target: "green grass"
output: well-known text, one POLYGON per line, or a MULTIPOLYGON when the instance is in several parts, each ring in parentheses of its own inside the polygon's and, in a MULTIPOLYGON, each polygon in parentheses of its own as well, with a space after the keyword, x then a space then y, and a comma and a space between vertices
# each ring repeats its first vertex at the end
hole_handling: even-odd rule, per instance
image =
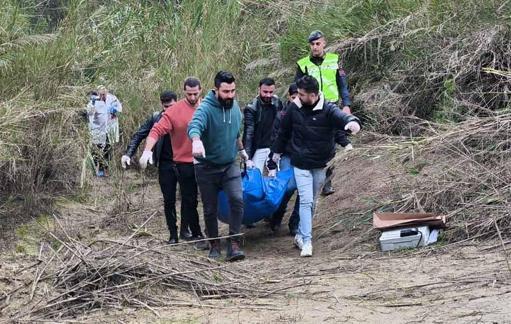
POLYGON ((54 228, 53 217, 43 214, 37 217, 33 220, 17 227, 15 231, 16 237, 15 252, 17 253, 31 255, 35 256, 39 254, 40 242, 44 241, 50 244, 54 250, 60 246, 60 243, 46 233, 54 228))

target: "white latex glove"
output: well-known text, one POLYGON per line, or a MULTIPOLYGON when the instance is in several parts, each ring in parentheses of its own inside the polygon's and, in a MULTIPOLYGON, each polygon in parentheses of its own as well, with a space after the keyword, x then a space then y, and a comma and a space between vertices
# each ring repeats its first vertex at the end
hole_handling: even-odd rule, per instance
POLYGON ((275 169, 271 170, 269 170, 268 173, 268 177, 274 178, 276 175, 277 170, 275 169))
POLYGON ((351 131, 352 134, 355 134, 359 132, 360 130, 360 126, 358 122, 352 121, 347 123, 344 129, 347 130, 351 131))
POLYGON ((148 163, 151 164, 153 164, 153 155, 152 151, 148 150, 144 150, 142 155, 140 159, 139 160, 140 167, 143 169, 146 169, 148 163))
POLYGON ((205 149, 201 140, 199 139, 195 140, 193 140, 192 145, 192 155, 195 157, 200 157, 204 158, 206 157, 205 153, 205 149))
POLYGON ((353 147, 351 143, 347 144, 344 148, 345 151, 348 151, 353 150, 353 147))
POLYGON ((277 163, 278 165, 281 158, 281 153, 273 153, 272 159, 274 163, 275 161, 276 165, 277 163))
POLYGON ((245 163, 247 168, 253 168, 255 167, 255 163, 251 160, 247 160, 245 163))
MULTIPOLYGON (((247 163, 249 161, 249 157, 245 150, 246 149, 243 149, 239 151, 239 155, 241 159, 247 163)), ((252 160, 251 162, 253 163, 252 160)), ((247 166, 248 168, 248 163, 247 166)))
POLYGON ((127 165, 131 165, 131 158, 127 155, 123 155, 121 158, 121 162, 122 168, 126 169, 127 165))

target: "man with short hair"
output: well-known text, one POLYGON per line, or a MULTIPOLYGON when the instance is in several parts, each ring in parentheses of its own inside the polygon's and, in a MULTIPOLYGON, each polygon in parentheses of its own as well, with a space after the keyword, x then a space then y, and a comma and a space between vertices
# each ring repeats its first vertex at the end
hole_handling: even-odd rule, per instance
POLYGON ((221 257, 220 241, 218 239, 217 202, 219 191, 223 190, 228 200, 230 208, 229 227, 229 235, 226 260, 231 261, 241 260, 245 258, 244 252, 240 250, 240 240, 239 236, 243 214, 243 201, 240 169, 236 162, 236 155, 239 153, 241 159, 247 161, 248 157, 240 139, 240 133, 242 117, 240 108, 235 98, 236 90, 235 77, 229 72, 221 71, 216 74, 214 81, 215 88, 208 93, 197 109, 188 127, 188 135, 192 141, 193 153, 195 160, 195 170, 204 209, 204 218, 208 237, 210 238, 210 249, 208 258, 217 259, 221 257))
MULTIPOLYGON (((158 178, 164 202, 164 211, 167 225, 170 235, 169 244, 177 244, 177 235, 173 234, 176 230, 176 196, 177 178, 173 166, 173 155, 170 137, 167 133, 157 141, 152 157, 153 162, 158 168, 158 178)), ((133 135, 124 155, 121 158, 121 164, 124 169, 130 165, 138 147, 142 141, 148 137, 153 126, 159 122, 165 112, 169 110, 176 103, 177 97, 175 93, 167 90, 160 93, 160 103, 162 108, 160 111, 152 113, 150 117, 140 127, 133 135)))
POLYGON ((244 108, 244 128, 243 141, 244 147, 250 159, 246 163, 247 168, 256 167, 263 174, 270 151, 272 136, 272 128, 277 114, 283 109, 283 105, 280 99, 274 94, 275 90, 275 81, 271 78, 263 78, 259 83, 259 94, 244 108))
MULTIPOLYGON (((147 163, 152 163, 152 149, 161 137, 169 133, 173 154, 173 167, 175 174, 175 180, 180 184, 181 202, 181 221, 180 238, 187 240, 200 240, 204 239, 201 231, 197 209, 198 203, 198 193, 193 164, 192 148, 192 144, 187 135, 187 127, 200 102, 201 89, 201 85, 199 80, 193 77, 189 77, 184 82, 184 90, 185 98, 177 102, 172 108, 164 113, 160 121, 153 126, 148 136, 143 154, 140 160, 140 164, 143 169, 147 167, 147 163), (188 226, 190 228, 192 236, 190 238, 186 235, 188 226)), ((169 241, 178 242, 177 231, 174 218, 172 226, 171 235, 169 241)), ((198 248, 205 248, 203 241, 197 243, 198 248)))
MULTIPOLYGON (((295 82, 305 75, 309 75, 315 78, 318 82, 320 86, 320 91, 323 93, 325 100, 337 104, 342 107, 342 111, 348 114, 352 114, 350 107, 351 103, 346 73, 341 67, 340 58, 338 54, 325 52, 326 43, 326 39, 324 35, 321 31, 317 30, 310 33, 308 40, 311 51, 310 55, 298 60, 295 78, 295 82)), ((331 178, 333 175, 333 165, 327 169, 328 178, 322 191, 323 195, 329 195, 335 192, 331 184, 331 178)), ((337 135, 339 143, 347 150, 352 149, 352 145, 343 130, 339 130, 337 135)))
POLYGON ((299 232, 295 237, 295 245, 301 249, 300 255, 304 257, 312 256, 312 221, 317 195, 325 179, 325 167, 335 154, 335 146, 334 135, 337 130, 342 129, 355 134, 360 130, 359 120, 355 116, 344 113, 335 105, 325 100, 319 89, 319 83, 315 78, 307 75, 298 80, 297 84, 298 90, 298 96, 288 108, 282 120, 278 135, 272 147, 274 162, 278 163, 288 144, 290 145, 291 154, 291 163, 294 168, 294 175, 300 199, 300 217, 299 232))
MULTIPOLYGON (((296 190, 296 184, 293 177, 288 186, 288 190, 285 195, 278 210, 273 214, 270 223, 271 230, 275 232, 279 229, 289 201, 296 190)), ((276 138, 280 127, 280 123, 283 117, 286 113, 287 108, 298 95, 298 89, 295 83, 290 85, 288 92, 288 100, 283 110, 278 114, 273 127, 272 138, 276 138)), ((288 222, 289 234, 294 236, 298 233, 299 217, 298 213, 299 207, 299 197, 296 197, 294 208, 288 222)), ((279 170, 285 170, 292 167, 290 161, 290 148, 286 148, 286 150, 281 157, 279 161, 279 170)), ((272 159, 272 153, 270 153, 268 164, 269 171, 268 175, 272 177, 276 175, 277 164, 272 159)), ((346 136, 342 136, 341 132, 337 131, 335 135, 335 141, 337 145, 345 146, 346 136)), ((326 168, 326 182, 332 174, 330 166, 326 168)))

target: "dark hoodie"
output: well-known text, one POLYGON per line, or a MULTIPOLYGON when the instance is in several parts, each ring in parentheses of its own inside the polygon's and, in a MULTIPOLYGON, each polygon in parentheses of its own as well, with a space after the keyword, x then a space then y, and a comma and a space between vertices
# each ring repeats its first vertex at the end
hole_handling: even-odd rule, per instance
POLYGON ((191 138, 198 137, 202 140, 205 150, 206 158, 195 158, 200 162, 211 163, 215 165, 226 165, 234 162, 237 155, 237 148, 236 141, 240 134, 242 116, 240 108, 236 100, 234 100, 232 107, 226 107, 222 106, 216 97, 214 90, 210 90, 202 102, 201 102, 188 126, 188 136, 191 138))

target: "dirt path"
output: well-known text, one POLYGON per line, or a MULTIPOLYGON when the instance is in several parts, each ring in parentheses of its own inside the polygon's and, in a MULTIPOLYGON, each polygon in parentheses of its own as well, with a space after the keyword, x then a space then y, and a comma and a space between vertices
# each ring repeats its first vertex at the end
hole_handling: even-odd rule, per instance
MULTIPOLYGON (((242 265, 267 281, 281 282, 280 289, 270 296, 251 300, 235 299, 212 301, 195 300, 192 307, 159 308, 151 310, 125 308, 121 310, 103 309, 75 319, 84 322, 143 323, 312 323, 317 322, 340 323, 511 323, 511 274, 506 265, 506 260, 496 241, 479 244, 472 242, 430 247, 420 250, 384 254, 377 250, 376 233, 371 232, 365 213, 358 213, 359 223, 340 222, 343 228, 324 220, 337 212, 352 216, 350 207, 361 211, 368 200, 355 194, 341 199, 335 195, 322 199, 320 216, 315 222, 315 233, 323 233, 314 243, 314 257, 303 259, 292 245, 292 238, 283 230, 277 235, 272 235, 264 223, 257 224, 257 228, 245 230, 245 250, 248 256, 242 265)), ((61 204, 61 221, 69 235, 85 242, 98 238, 121 239, 130 234, 129 228, 142 223, 154 209, 160 213, 146 225, 147 236, 137 240, 159 239, 166 240, 166 236, 159 189, 156 180, 131 172, 120 182, 110 179, 99 179, 93 183, 93 195, 87 204, 67 202, 61 204)), ((34 275, 33 269, 22 270, 36 260, 37 255, 15 254, 7 251, 1 255, 0 280, 0 292, 5 293, 25 282, 30 282, 34 275)), ((366 170, 372 170, 371 181, 362 182, 359 189, 371 193, 384 191, 379 185, 386 182, 386 172, 366 165, 366 170)), ((16 302, 23 305, 26 294, 11 302, 1 315, 6 321, 16 302)), ((175 248, 194 254, 204 254, 185 246, 175 248)))

